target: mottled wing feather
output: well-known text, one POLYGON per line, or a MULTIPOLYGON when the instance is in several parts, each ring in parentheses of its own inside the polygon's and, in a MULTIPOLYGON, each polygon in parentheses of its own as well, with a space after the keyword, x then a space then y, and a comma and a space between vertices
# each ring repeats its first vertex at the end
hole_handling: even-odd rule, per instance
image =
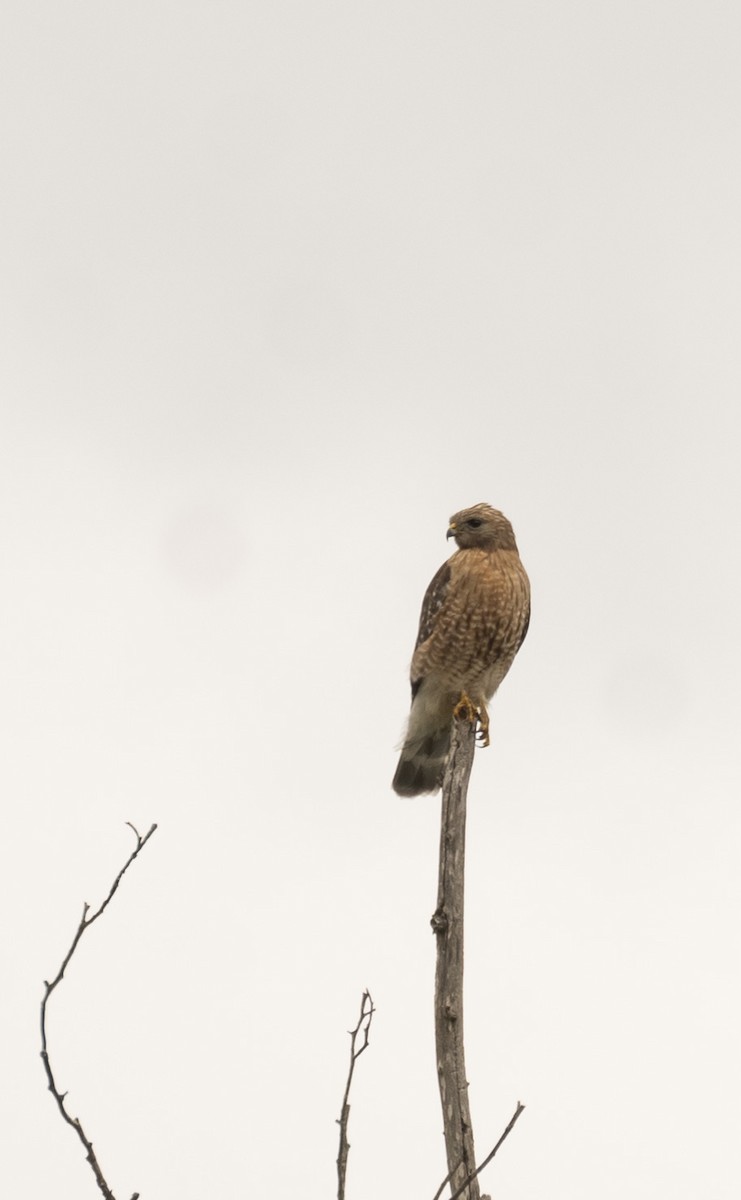
MULTIPOLYGON (((427 588, 422 605, 418 634, 415 646, 415 650, 432 635, 437 617, 445 601, 450 586, 451 574, 450 562, 446 561, 438 570, 427 588)), ((415 697, 421 683, 421 679, 411 679, 412 698, 415 697)))
POLYGON ((518 652, 526 637, 529 627, 531 611, 530 603, 528 603, 526 613, 524 619, 522 631, 515 651, 518 652))

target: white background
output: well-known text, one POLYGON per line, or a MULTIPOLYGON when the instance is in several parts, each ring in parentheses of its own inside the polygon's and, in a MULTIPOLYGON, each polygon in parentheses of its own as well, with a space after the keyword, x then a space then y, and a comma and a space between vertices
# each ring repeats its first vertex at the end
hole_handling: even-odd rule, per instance
POLYGON ((468 1069, 478 1151, 484 1157, 521 1099, 528 1107, 483 1182, 500 1199, 736 1200, 739 1193, 739 585, 740 15, 734 4, 682 2, 227 3, 6 0, 2 15, 0 212, 2 581, 2 1186, 7 1196, 75 1200, 98 1194, 80 1147, 44 1089, 37 1007, 72 938, 84 900, 99 904, 134 842, 124 822, 161 825, 100 922, 86 936, 48 1013, 53 1062, 119 1200, 271 1195, 315 1200, 335 1194, 336 1122, 362 987, 370 987, 378 1010, 353 1091, 348 1200, 431 1196, 446 1173, 431 1028, 439 800, 400 801, 388 787, 408 703, 406 674, 423 590, 446 554, 446 520, 456 508, 487 500, 511 517, 534 591, 532 631, 492 710, 492 748, 477 756, 470 795, 466 983, 468 1069))

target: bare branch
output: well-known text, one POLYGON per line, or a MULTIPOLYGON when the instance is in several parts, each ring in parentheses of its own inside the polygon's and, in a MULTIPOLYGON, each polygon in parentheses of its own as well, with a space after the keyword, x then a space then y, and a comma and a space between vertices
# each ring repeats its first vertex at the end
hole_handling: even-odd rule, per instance
POLYGON ((475 723, 464 717, 454 719, 450 751, 443 778, 438 892, 436 909, 431 921, 437 944, 435 986, 435 1037, 438 1079, 442 1110, 447 1162, 452 1190, 462 1186, 468 1200, 479 1200, 479 1189, 475 1179, 475 1150, 465 1065, 463 1007, 464 943, 464 900, 466 800, 475 747, 475 723))
MULTIPOLYGON (((134 831, 137 841, 136 847, 116 877, 108 894, 98 909, 89 917, 90 906, 85 902, 81 919, 70 947, 57 974, 51 982, 45 981, 45 991, 41 1006, 41 1053, 49 1088, 56 1102, 62 1117, 75 1131, 82 1144, 99 1188, 106 1200, 116 1200, 104 1177, 91 1143, 78 1118, 70 1117, 65 1105, 66 1092, 60 1092, 56 1084, 49 1057, 46 1026, 47 1005, 52 993, 61 981, 83 935, 93 922, 101 916, 112 899, 124 875, 158 827, 154 823, 143 838, 129 821, 125 823, 134 831)), ((131 1199, 138 1200, 138 1192, 131 1199)))
MULTIPOLYGON (((522 1103, 518 1101, 516 1110, 502 1134, 491 1151, 476 1169, 466 1178, 462 1184, 451 1196, 449 1200, 457 1200, 475 1177, 489 1164, 513 1128, 517 1120, 525 1107, 522 1103)), ((439 1200, 450 1179, 450 1172, 443 1181, 432 1200, 439 1200)))
POLYGON ((513 1127, 524 1107, 519 1102, 516 1112, 493 1150, 477 1168, 465 1065, 463 1017, 465 831, 467 791, 475 749, 475 726, 465 716, 454 721, 451 749, 443 778, 439 878, 437 906, 431 922, 437 940, 437 956, 435 990, 435 1031, 438 1073, 449 1173, 433 1199, 439 1200, 447 1184, 451 1185, 452 1199, 479 1200, 478 1174, 491 1160, 513 1127))
POLYGON ((356 1061, 368 1046, 370 1029, 375 1010, 370 993, 366 988, 362 996, 359 1018, 355 1027, 350 1033, 351 1045, 350 1064, 342 1104, 341 1117, 337 1122, 340 1127, 339 1150, 337 1161, 338 1179, 338 1200, 344 1200, 348 1153, 350 1148, 347 1132, 350 1112, 349 1097, 356 1061), (358 1040, 362 1035, 362 1042, 358 1047, 358 1040))

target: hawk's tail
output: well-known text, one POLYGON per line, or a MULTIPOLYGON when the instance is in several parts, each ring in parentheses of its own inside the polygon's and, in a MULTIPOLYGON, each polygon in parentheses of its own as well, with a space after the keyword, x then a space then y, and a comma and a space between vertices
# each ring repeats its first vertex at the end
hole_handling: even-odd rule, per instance
POLYGON ((451 740, 451 723, 449 717, 445 725, 420 735, 408 736, 403 745, 400 758, 392 785, 397 794, 408 797, 437 791, 441 784, 441 779, 451 740))

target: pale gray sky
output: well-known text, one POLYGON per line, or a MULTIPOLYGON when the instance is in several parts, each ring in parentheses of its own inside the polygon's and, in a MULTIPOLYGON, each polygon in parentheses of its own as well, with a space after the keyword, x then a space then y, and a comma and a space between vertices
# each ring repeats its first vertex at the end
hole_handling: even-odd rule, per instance
POLYGON ((737 1199, 741 1172, 739 1076, 739 581, 741 11, 722 3, 338 3, 5 2, 1 46, 0 348, 3 719, 3 1185, 13 1196, 74 1200, 97 1193, 81 1152, 46 1091, 38 1051, 38 1004, 73 935, 84 899, 98 904, 132 845, 124 821, 161 826, 102 921, 87 935, 49 1014, 58 1081, 89 1131, 117 1196, 161 1200, 269 1193, 315 1200, 334 1194, 337 1125, 351 1027, 365 985, 379 1010, 354 1085, 348 1200, 433 1195, 445 1172, 432 1028, 438 800, 399 801, 389 786, 408 704, 406 675, 423 590, 445 555, 448 514, 484 499, 511 517, 534 590, 532 631, 492 710, 492 747, 475 761, 469 830, 466 1013, 472 1109, 482 1157, 521 1099, 528 1108, 484 1182, 500 1200, 737 1199))

